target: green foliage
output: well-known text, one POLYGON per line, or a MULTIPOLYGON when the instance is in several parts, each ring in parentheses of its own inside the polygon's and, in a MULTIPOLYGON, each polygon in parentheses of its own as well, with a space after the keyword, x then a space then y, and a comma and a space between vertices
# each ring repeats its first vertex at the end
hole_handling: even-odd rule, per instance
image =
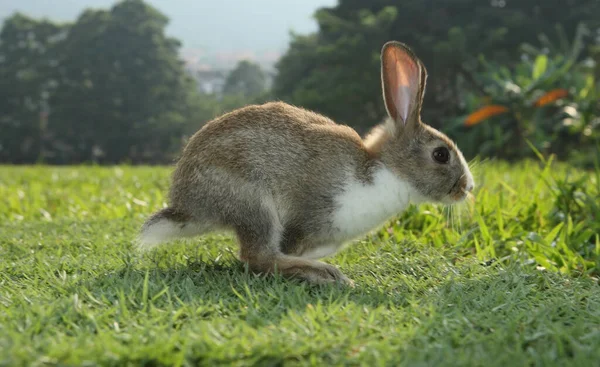
POLYGON ((423 113, 425 121, 438 128, 464 110, 463 95, 480 87, 473 79, 473 73, 480 70, 479 56, 483 55, 488 62, 512 68, 520 53, 519 47, 523 42, 534 43, 540 34, 550 34, 557 23, 563 25, 566 39, 573 39, 579 22, 584 22, 593 30, 600 24, 600 2, 584 0, 517 0, 497 1, 462 0, 378 0, 374 1, 340 0, 336 7, 319 10, 315 16, 319 26, 318 33, 303 36, 294 35, 289 49, 278 64, 278 73, 274 85, 274 96, 319 111, 341 122, 352 126, 363 132, 381 120, 385 112, 381 98, 378 57, 382 44, 392 38, 409 44, 424 62, 430 74, 423 113))
POLYGON ((43 133, 46 128, 42 113, 47 112, 47 102, 50 92, 56 88, 56 80, 48 78, 57 57, 57 45, 65 36, 67 27, 47 21, 38 21, 17 13, 4 21, 0 36, 0 161, 9 161, 17 163, 37 161, 41 153, 43 133))
POLYGON ((295 104, 315 110, 334 118, 341 123, 349 124, 361 132, 365 131, 384 116, 381 98, 381 82, 378 70, 379 64, 378 47, 388 40, 387 31, 397 15, 397 10, 393 7, 386 7, 377 12, 366 10, 362 11, 352 20, 340 18, 327 9, 321 9, 315 15, 324 36, 316 35, 301 36, 295 35, 289 50, 277 64, 278 71, 273 88, 274 95, 295 104))
POLYGON ((588 264, 595 264, 594 272, 600 274, 600 254, 599 250, 600 242, 600 206, 597 199, 600 192, 600 170, 597 169, 595 176, 591 181, 586 177, 581 177, 574 179, 567 177, 554 181, 552 187, 555 192, 553 203, 554 207, 550 214, 550 219, 558 226, 563 225, 566 229, 560 233, 570 244, 569 248, 573 250, 584 259, 588 259, 588 264))
POLYGON ((7 134, 2 134, 0 155, 3 160, 32 162, 38 158, 51 163, 94 161, 105 163, 129 160, 136 162, 168 160, 175 141, 179 141, 198 108, 193 84, 178 57, 179 42, 165 36, 166 17, 141 0, 118 1, 110 10, 85 10, 74 24, 60 26, 44 21, 36 21, 17 14, 6 20, 1 34, 0 59, 5 66, 0 69, 8 77, 1 80, 0 91, 9 95, 0 102, 9 105, 1 109, 8 112, 0 123, 11 128, 7 134), (39 112, 47 112, 49 116, 40 123, 39 112), (33 143, 26 144, 27 139, 34 139, 33 143), (26 150, 24 145, 33 147, 26 150))
POLYGON ((531 142, 537 150, 545 154, 556 154, 558 158, 589 164, 593 163, 591 159, 596 153, 596 145, 600 136, 598 129, 600 122, 600 75, 595 75, 594 64, 600 60, 594 61, 591 56, 583 60, 580 56, 584 50, 589 32, 582 24, 571 44, 565 39, 563 28, 558 27, 558 42, 551 42, 548 37, 541 36, 541 49, 527 44, 523 46, 524 52, 521 61, 511 68, 481 58, 481 64, 485 66, 485 71, 475 76, 482 92, 468 93, 465 97, 468 111, 487 105, 498 105, 507 107, 509 111, 475 126, 463 127, 464 118, 460 117, 449 130, 450 135, 454 135, 467 155, 495 156, 507 159, 517 159, 534 154, 526 142, 531 142), (465 144, 471 141, 481 142, 476 145, 465 144))
POLYGON ((266 88, 266 76, 265 74, 258 64, 256 64, 247 60, 241 60, 236 66, 228 75, 223 86, 223 94, 230 95, 239 94, 246 98, 254 97, 265 92, 266 88))
POLYGON ((76 161, 118 162, 128 158, 134 161, 160 161, 172 145, 172 140, 181 136, 186 120, 190 117, 188 111, 193 86, 178 57, 179 42, 164 35, 167 19, 156 10, 139 0, 129 0, 116 4, 110 11, 98 10, 89 10, 83 13, 72 27, 64 42, 58 67, 62 81, 50 100, 53 109, 51 119, 58 135, 52 140, 69 148, 76 161), (104 151, 101 156, 95 157, 93 149, 104 151))
POLYGON ((168 184, 169 169, 141 167, 0 167, 0 365, 289 365, 566 365, 589 366, 599 361, 600 287, 597 280, 600 245, 597 222, 600 173, 575 170, 564 164, 525 162, 515 166, 498 163, 481 163, 475 170, 479 187, 473 207, 466 207, 448 220, 449 210, 428 205, 403 215, 391 227, 366 237, 330 260, 356 281, 356 288, 314 287, 276 277, 253 276, 235 258, 236 245, 231 237, 219 235, 172 243, 144 255, 135 254, 132 243, 143 218, 163 205, 168 184), (553 270, 561 270, 581 277, 566 276, 553 270))
POLYGON ((196 100, 196 106, 197 110, 195 122, 190 125, 186 135, 189 136, 196 132, 202 124, 211 120, 218 116, 250 104, 261 104, 271 99, 271 94, 267 87, 267 73, 257 64, 247 60, 242 60, 227 74, 222 90, 211 93, 201 93, 196 100))

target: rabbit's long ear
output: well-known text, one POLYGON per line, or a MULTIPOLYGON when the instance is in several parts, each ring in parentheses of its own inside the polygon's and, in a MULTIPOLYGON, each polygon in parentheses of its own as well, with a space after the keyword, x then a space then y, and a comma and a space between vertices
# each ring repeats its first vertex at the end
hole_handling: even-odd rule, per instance
POLYGON ((399 125, 416 125, 420 123, 420 114, 425 87, 427 76, 427 72, 421 61, 414 54, 409 47, 399 42, 393 41, 389 41, 383 47, 381 53, 383 95, 385 103, 389 116, 399 125))

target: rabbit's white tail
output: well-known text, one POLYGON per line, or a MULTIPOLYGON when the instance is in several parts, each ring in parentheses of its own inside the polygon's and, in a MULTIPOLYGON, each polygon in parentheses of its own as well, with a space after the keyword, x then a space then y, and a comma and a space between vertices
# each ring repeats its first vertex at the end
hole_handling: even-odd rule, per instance
POLYGON ((165 208, 152 215, 143 225, 137 243, 139 249, 144 250, 150 249, 164 242, 167 242, 179 238, 196 236, 204 232, 201 227, 195 223, 190 221, 183 215, 170 208, 165 208))

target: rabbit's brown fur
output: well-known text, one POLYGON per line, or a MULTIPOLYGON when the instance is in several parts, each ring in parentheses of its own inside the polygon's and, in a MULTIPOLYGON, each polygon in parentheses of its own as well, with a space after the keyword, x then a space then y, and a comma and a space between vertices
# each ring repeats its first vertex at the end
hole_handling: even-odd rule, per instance
POLYGON ((236 233, 240 246, 240 257, 255 271, 265 273, 278 271, 285 275, 298 277, 317 283, 336 281, 351 283, 337 268, 313 259, 336 251, 341 245, 405 208, 408 203, 425 201, 452 202, 461 200, 473 186, 472 177, 459 150, 446 136, 421 122, 420 113, 426 78, 425 68, 406 46, 396 42, 390 42, 382 49, 382 73, 385 101, 391 119, 379 126, 364 140, 352 128, 336 124, 324 116, 280 102, 248 106, 226 114, 208 123, 193 136, 185 148, 174 172, 170 195, 170 206, 149 218, 142 230, 143 244, 151 245, 171 238, 196 235, 215 229, 231 229, 236 233), (443 164, 432 160, 432 151, 441 147, 449 150, 450 162, 443 164))

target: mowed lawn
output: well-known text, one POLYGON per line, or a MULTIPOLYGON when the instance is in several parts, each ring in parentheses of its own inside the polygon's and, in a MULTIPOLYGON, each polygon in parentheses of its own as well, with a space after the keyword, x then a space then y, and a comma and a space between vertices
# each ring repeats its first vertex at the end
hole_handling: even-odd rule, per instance
POLYGON ((448 366, 459 365, 493 366, 554 365, 592 366, 600 364, 600 241, 598 172, 571 171, 567 165, 526 162, 514 166, 486 161, 476 167, 477 192, 475 202, 450 209, 426 205, 411 209, 377 233, 371 234, 329 260, 357 283, 355 288, 315 286, 274 277, 261 277, 251 274, 236 259, 236 242, 226 234, 167 244, 147 254, 136 254, 132 243, 144 218, 163 205, 169 182, 169 167, 0 167, 0 365, 149 365, 244 365, 366 365, 448 366))

